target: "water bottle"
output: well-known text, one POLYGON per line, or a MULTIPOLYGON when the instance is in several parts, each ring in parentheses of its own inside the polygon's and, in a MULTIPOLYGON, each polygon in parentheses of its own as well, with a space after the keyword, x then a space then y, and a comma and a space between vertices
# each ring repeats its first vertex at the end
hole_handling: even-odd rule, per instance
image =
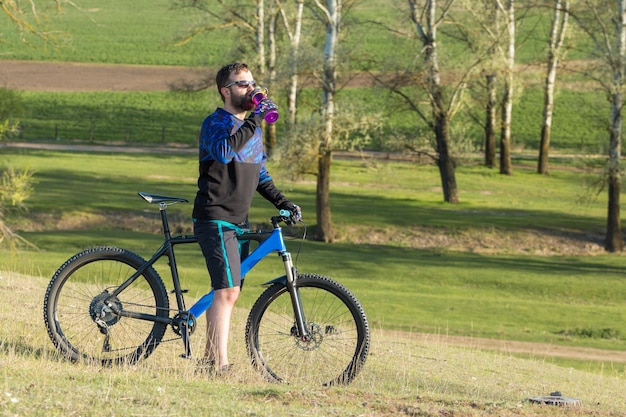
POLYGON ((207 294, 202 297, 191 307, 189 311, 193 316, 197 318, 207 310, 211 306, 213 299, 214 291, 213 289, 207 294))
MULTIPOLYGON (((266 88, 256 87, 250 94, 251 101, 253 102, 256 107, 261 101, 267 97, 268 91, 266 88)), ((267 123, 271 124, 276 122, 279 117, 278 110, 272 109, 265 114, 264 119, 267 123)))

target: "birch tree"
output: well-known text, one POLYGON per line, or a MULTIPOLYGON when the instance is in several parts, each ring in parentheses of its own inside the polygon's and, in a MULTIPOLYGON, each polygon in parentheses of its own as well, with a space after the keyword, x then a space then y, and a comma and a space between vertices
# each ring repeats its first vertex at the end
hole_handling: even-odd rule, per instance
POLYGON ((608 192, 607 224, 604 244, 607 251, 612 252, 621 252, 624 248, 620 212, 620 196, 622 169, 621 164, 621 148, 623 95, 625 79, 626 44, 626 0, 582 0, 571 5, 570 16, 592 42, 593 48, 591 53, 594 60, 595 66, 585 71, 588 76, 596 81, 605 91, 610 103, 608 130, 609 134, 608 147, 608 158, 605 173, 605 182, 608 192))
POLYGON ((569 1, 563 0, 555 0, 554 5, 553 18, 549 41, 547 64, 547 71, 545 80, 543 113, 540 144, 537 173, 542 174, 548 174, 550 140, 552 123, 554 106, 554 94, 558 62, 561 49, 564 42, 567 27, 569 11, 569 1))
POLYGON ((409 5, 411 12, 410 16, 420 39, 424 47, 424 58, 427 72, 426 85, 432 112, 432 128, 435 134, 437 158, 445 202, 458 203, 459 199, 455 170, 455 165, 449 148, 450 116, 444 97, 439 66, 437 44, 437 29, 439 24, 453 5, 454 0, 444 2, 443 11, 440 17, 436 17, 437 5, 436 0, 427 1, 421 13, 418 7, 417 0, 409 0, 409 5))
POLYGON ((335 96, 337 89, 337 48, 341 25, 343 0, 327 0, 325 5, 319 0, 315 0, 315 4, 320 11, 319 15, 326 29, 326 35, 323 56, 322 83, 322 106, 321 111, 323 122, 323 133, 318 148, 318 162, 316 196, 316 214, 317 220, 316 239, 325 242, 331 242, 335 239, 331 216, 330 199, 330 176, 332 157, 332 142, 335 111, 335 96))
MULTIPOLYGON (((481 25, 486 36, 488 44, 487 49, 488 57, 485 77, 486 83, 487 101, 485 111, 485 156, 484 160, 486 168, 494 168, 496 165, 496 138, 497 116, 497 88, 498 48, 500 37, 500 17, 501 11, 496 2, 492 0, 487 0, 483 5, 485 14, 479 15, 475 15, 476 19, 481 25), (483 17, 487 17, 487 21, 482 21, 483 17)), ((470 2, 472 5, 476 2, 470 2)))
POLYGON ((485 111, 485 125, 484 129, 485 133, 485 153, 484 162, 486 167, 490 168, 494 168, 496 164, 496 142, 497 98, 497 74, 492 72, 485 75, 486 81, 487 101, 485 111))
MULTIPOLYGON (((497 118, 498 113, 497 88, 498 73, 501 72, 503 53, 501 45, 502 39, 501 28, 501 17, 502 11, 498 0, 465 0, 464 5, 464 10, 468 11, 473 19, 467 26, 476 27, 475 31, 479 33, 476 37, 482 41, 478 48, 485 48, 487 56, 482 68, 485 79, 484 87, 486 94, 484 121, 483 129, 485 134, 484 145, 484 162, 486 167, 493 169, 496 165, 496 137, 499 124, 497 118)), ((481 124, 480 119, 477 115, 472 114, 472 118, 481 124)))
MULTIPOLYGON (((251 56, 256 62, 257 67, 253 70, 257 79, 273 93, 277 59, 276 52, 277 21, 276 17, 278 0, 247 0, 241 1, 215 0, 211 3, 199 0, 175 0, 175 7, 182 9, 190 7, 203 13, 203 18, 190 25, 176 39, 176 45, 183 45, 199 37, 208 33, 230 29, 236 30, 241 43, 237 47, 238 60, 243 55, 252 52, 251 56), (252 45, 252 51, 246 49, 248 45, 252 45)), ((264 124, 264 143, 269 156, 272 152, 276 143, 276 125, 264 124)), ((212 78, 208 76, 204 79, 191 85, 176 86, 180 89, 191 90, 199 90, 209 88, 214 84, 212 78)))
POLYGON ((506 65, 504 77, 504 88, 502 100, 501 113, 500 155, 500 174, 512 175, 511 150, 511 128, 513 104, 515 56, 515 17, 514 0, 508 0, 504 3, 499 0, 497 0, 498 7, 503 11, 506 19, 507 36, 506 61, 506 65))
MULTIPOLYGON (((372 74, 377 81, 402 100, 407 108, 416 116, 417 126, 425 123, 435 152, 433 153, 418 150, 412 147, 410 137, 403 146, 412 151, 431 157, 439 169, 444 202, 459 203, 459 193, 456 178, 456 169, 453 151, 455 144, 453 136, 452 122, 455 116, 465 103, 463 97, 470 82, 486 59, 488 55, 485 50, 477 47, 479 41, 475 30, 468 28, 466 16, 462 10, 461 1, 445 0, 439 3, 435 0, 407 0, 408 12, 406 13, 411 25, 411 32, 415 34, 419 44, 415 60, 408 66, 396 69, 396 75, 389 81, 372 74), (446 54, 446 48, 440 50, 438 40, 438 32, 441 25, 445 25, 448 36, 462 42, 456 44, 464 46, 462 62, 458 60, 459 52, 446 54), (446 70, 445 82, 441 75, 440 52, 444 59, 446 70)), ((400 29, 396 29, 392 31, 409 37, 400 29)))
POLYGON ((434 144, 436 155, 432 156, 438 167, 441 180, 444 201, 451 203, 459 203, 459 198, 455 170, 455 165, 450 148, 450 122, 461 90, 464 83, 460 82, 447 96, 442 85, 439 63, 437 44, 437 31, 439 26, 444 20, 456 0, 445 0, 438 17, 437 0, 408 0, 409 17, 421 46, 421 56, 422 62, 420 74, 417 78, 412 75, 409 69, 405 75, 400 74, 390 83, 378 78, 379 82, 384 85, 401 98, 418 117, 421 121, 426 123, 434 137, 434 144), (419 104, 419 99, 416 99, 403 88, 406 83, 407 79, 416 82, 418 87, 423 90, 427 98, 429 106, 429 112, 425 111, 419 104))
POLYGON ((304 0, 295 0, 295 11, 292 22, 279 0, 279 12, 289 40, 290 49, 288 77, 289 81, 287 89, 287 111, 286 120, 287 136, 291 135, 296 122, 297 110, 297 98, 299 82, 299 61, 302 27, 302 22, 304 6, 304 0))

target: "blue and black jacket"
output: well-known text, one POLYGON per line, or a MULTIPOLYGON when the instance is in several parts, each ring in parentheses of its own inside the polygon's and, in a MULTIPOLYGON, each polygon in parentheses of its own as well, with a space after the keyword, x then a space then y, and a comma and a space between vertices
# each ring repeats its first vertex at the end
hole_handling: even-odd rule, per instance
POLYGON ((252 114, 245 120, 240 120, 220 107, 203 121, 199 136, 199 167, 198 190, 194 204, 193 215, 194 219, 211 220, 221 220, 236 224, 240 224, 246 221, 248 212, 255 190, 277 207, 287 199, 276 188, 265 164, 267 157, 264 150, 261 125, 263 116, 252 114))

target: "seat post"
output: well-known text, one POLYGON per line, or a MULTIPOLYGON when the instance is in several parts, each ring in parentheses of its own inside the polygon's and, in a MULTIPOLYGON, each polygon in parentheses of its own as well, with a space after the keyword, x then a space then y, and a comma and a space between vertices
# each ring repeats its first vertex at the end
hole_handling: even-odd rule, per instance
POLYGON ((161 217, 163 228, 163 232, 165 236, 166 240, 168 240, 169 241, 171 237, 171 233, 169 227, 167 216, 166 212, 167 204, 163 202, 159 203, 161 217))

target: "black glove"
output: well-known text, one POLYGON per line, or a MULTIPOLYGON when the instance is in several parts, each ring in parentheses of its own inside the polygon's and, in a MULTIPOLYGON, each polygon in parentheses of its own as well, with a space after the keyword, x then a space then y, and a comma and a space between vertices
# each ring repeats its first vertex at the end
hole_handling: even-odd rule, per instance
POLYGON ((286 221, 287 225, 293 225, 302 220, 302 216, 300 207, 296 205, 292 202, 287 200, 276 206, 280 210, 284 210, 288 211, 290 215, 286 221))

